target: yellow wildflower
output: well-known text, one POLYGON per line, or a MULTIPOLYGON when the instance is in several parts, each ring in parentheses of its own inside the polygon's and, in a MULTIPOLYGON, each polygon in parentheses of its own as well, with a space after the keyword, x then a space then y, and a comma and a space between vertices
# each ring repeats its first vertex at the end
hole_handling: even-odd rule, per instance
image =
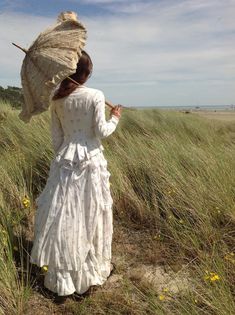
POLYGON ((165 295, 161 294, 159 296, 159 300, 161 301, 165 300, 165 295))
POLYGON ((26 197, 24 197, 22 201, 24 207, 27 208, 30 206, 30 199, 26 197))
POLYGON ((45 272, 49 271, 48 270, 48 266, 46 265, 44 265, 44 267, 43 265, 41 269, 45 272))
POLYGON ((207 270, 206 272, 206 275, 204 276, 204 280, 208 280, 212 282, 214 282, 220 280, 220 279, 219 275, 213 272, 210 272, 210 274, 207 270))
POLYGON ((161 234, 158 234, 154 236, 154 239, 158 239, 161 240, 161 234))
POLYGON ((166 293, 170 291, 169 290, 168 288, 164 288, 163 291, 164 292, 166 293))
POLYGON ((210 279, 212 282, 215 281, 220 280, 220 277, 216 274, 215 274, 211 276, 210 279))

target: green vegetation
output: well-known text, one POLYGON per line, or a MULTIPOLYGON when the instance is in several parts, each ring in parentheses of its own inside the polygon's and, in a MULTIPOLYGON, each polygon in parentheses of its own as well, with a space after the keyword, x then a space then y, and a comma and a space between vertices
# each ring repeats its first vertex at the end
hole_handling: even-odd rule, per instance
POLYGON ((22 90, 21 88, 9 86, 5 89, 4 88, 0 86, 0 100, 4 102, 8 102, 14 108, 20 109, 24 101, 22 90))
POLYGON ((192 315, 200 314, 231 315, 235 313, 235 250, 234 246, 235 224, 235 124, 230 122, 210 121, 196 115, 154 110, 141 110, 125 111, 115 134, 103 141, 111 175, 110 179, 114 203, 114 228, 113 253, 116 259, 116 275, 123 276, 119 284, 108 289, 100 289, 79 301, 67 301, 64 309, 52 304, 36 291, 34 269, 29 263, 30 240, 32 240, 32 218, 35 212, 35 199, 45 185, 53 155, 49 130, 49 112, 33 117, 31 124, 25 124, 17 118, 18 110, 12 110, 11 106, 3 103, 0 107, 0 172, 0 209, 1 213, 0 242, 0 314, 36 314, 47 305, 47 312, 58 314, 165 314, 192 315), (140 265, 156 268, 162 266, 173 269, 175 276, 182 272, 188 280, 188 286, 184 289, 174 292, 167 286, 159 290, 140 273, 128 273, 140 265), (25 196, 30 199, 30 203, 22 200, 25 196))

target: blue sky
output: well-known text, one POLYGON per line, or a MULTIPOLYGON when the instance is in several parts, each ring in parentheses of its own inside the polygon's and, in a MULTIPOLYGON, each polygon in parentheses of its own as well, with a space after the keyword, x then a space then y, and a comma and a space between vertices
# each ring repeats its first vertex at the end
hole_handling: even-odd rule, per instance
POLYGON ((75 11, 87 28, 88 34, 86 49, 93 59, 94 65, 94 72, 91 79, 87 82, 87 86, 101 89, 107 98, 114 103, 120 103, 124 105, 151 106, 204 105, 235 104, 235 21, 234 17, 235 7, 235 0, 147 0, 66 0, 31 1, 21 0, 0 0, 0 65, 1 69, 0 78, 0 85, 4 86, 11 85, 20 86, 20 70, 23 58, 22 53, 12 46, 10 42, 15 42, 27 48, 41 31, 53 24, 61 11, 70 10, 75 11))
POLYGON ((86 1, 66 0, 68 1, 60 0, 50 0, 46 1, 44 0, 40 1, 34 0, 16 0, 18 1, 0 0, 0 6, 1 10, 6 11, 13 11, 17 13, 24 13, 42 16, 54 17, 60 12, 70 10, 74 11, 78 11, 83 15, 87 15, 91 16, 99 14, 104 14, 108 11, 104 7, 99 4, 106 2, 104 1, 90 1, 92 2, 86 1))

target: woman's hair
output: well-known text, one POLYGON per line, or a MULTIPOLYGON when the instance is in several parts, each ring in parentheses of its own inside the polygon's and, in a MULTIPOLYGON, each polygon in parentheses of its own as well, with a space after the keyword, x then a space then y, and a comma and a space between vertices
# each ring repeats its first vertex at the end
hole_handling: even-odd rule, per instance
MULTIPOLYGON (((71 77, 71 78, 80 84, 84 84, 91 75, 93 67, 93 64, 91 59, 89 55, 83 50, 80 58, 78 63, 77 64, 77 68, 75 73, 69 76, 71 77)), ((68 78, 65 78, 61 83, 59 88, 56 92, 52 98, 52 100, 56 100, 62 98, 69 95, 70 94, 79 86, 68 78)))

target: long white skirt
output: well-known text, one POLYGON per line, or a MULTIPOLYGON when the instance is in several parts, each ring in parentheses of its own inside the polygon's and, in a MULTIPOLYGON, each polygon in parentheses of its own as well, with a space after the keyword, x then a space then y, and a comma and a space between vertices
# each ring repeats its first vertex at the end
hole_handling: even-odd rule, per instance
POLYGON ((52 160, 48 180, 42 192, 36 200, 37 208, 35 216, 33 249, 31 251, 30 262, 35 264, 40 267, 47 265, 48 269, 44 279, 44 285, 50 290, 60 295, 68 295, 76 292, 80 294, 84 293, 92 285, 102 285, 106 280, 110 273, 111 261, 111 249, 113 229, 113 218, 112 207, 113 201, 110 192, 110 187, 109 180, 110 174, 107 169, 107 163, 102 151, 88 160, 81 162, 77 161, 73 162, 56 158, 52 160))

